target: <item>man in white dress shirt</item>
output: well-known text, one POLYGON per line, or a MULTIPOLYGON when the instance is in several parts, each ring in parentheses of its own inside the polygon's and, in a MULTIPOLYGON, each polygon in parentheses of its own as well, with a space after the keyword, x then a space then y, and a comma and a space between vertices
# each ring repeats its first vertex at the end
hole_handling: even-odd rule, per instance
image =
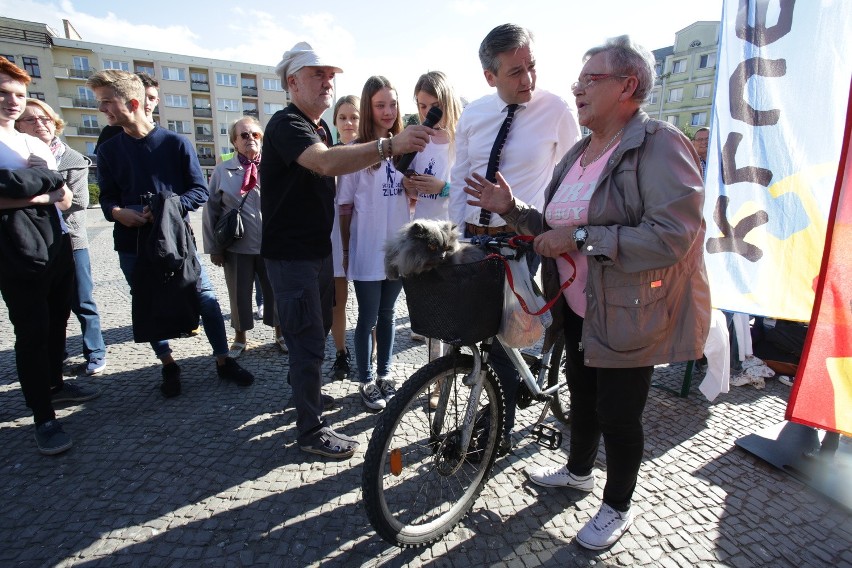
POLYGON ((493 234, 510 230, 498 215, 492 215, 487 227, 480 222, 481 209, 467 204, 464 178, 476 172, 484 176, 495 140, 507 113, 507 105, 518 105, 501 154, 499 170, 511 187, 517 199, 541 209, 544 203, 544 191, 552 176, 554 166, 581 136, 575 111, 564 99, 536 87, 536 70, 532 34, 525 28, 509 23, 492 29, 480 45, 479 55, 485 78, 489 85, 496 88, 496 92, 472 102, 464 110, 457 126, 455 141, 456 161, 451 173, 450 210, 451 219, 468 235, 493 234))
MULTIPOLYGON (((486 81, 497 91, 469 104, 464 110, 457 126, 455 140, 456 161, 452 170, 449 209, 451 219, 467 237, 499 234, 513 231, 499 215, 487 213, 484 217, 481 208, 469 205, 464 191, 465 179, 475 173, 488 177, 488 165, 499 132, 510 111, 514 113, 502 149, 498 150, 499 160, 498 169, 511 187, 516 198, 541 210, 544 204, 544 191, 551 179, 554 167, 562 157, 581 137, 575 111, 564 99, 536 87, 536 72, 532 33, 525 28, 512 24, 503 24, 491 30, 480 45, 479 55, 486 81)), ((506 397, 507 407, 505 428, 500 448, 502 454, 511 448, 510 433, 514 425, 515 406, 520 377, 498 345, 492 352, 491 361, 500 379, 506 397)), ((537 268, 538 262, 532 262, 532 267, 537 268)))

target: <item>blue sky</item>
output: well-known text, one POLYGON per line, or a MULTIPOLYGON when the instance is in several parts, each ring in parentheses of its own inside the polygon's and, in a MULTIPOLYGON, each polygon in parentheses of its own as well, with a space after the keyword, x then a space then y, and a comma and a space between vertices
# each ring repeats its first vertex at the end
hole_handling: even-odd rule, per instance
POLYGON ((358 94, 369 75, 385 75, 397 86, 404 112, 414 112, 411 89, 420 74, 429 70, 445 71, 460 95, 472 100, 490 92, 476 55, 480 41, 495 25, 510 22, 525 26, 535 33, 540 86, 571 100, 569 86, 576 78, 584 51, 610 37, 627 33, 651 50, 673 44, 675 33, 698 20, 720 20, 723 0, 697 1, 671 0, 600 0, 582 3, 569 0, 439 0, 428 3, 355 1, 297 2, 292 1, 241 3, 226 1, 187 2, 152 0, 145 2, 86 0, 0 0, 0 13, 7 17, 44 22, 61 34, 63 17, 70 20, 84 40, 115 45, 271 65, 275 65, 287 49, 302 39, 330 54, 346 72, 339 76, 336 95, 358 94))

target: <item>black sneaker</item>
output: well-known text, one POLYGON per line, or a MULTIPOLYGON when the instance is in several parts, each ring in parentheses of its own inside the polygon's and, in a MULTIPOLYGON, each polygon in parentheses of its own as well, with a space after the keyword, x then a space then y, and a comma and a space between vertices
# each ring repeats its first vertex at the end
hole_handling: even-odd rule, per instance
POLYGON ((337 352, 336 359, 332 367, 333 375, 335 380, 340 380, 348 378, 351 371, 350 361, 351 357, 350 353, 347 348, 337 352))
POLYGON ((53 392, 51 396, 51 403, 58 404, 74 402, 84 402, 98 397, 100 393, 97 389, 78 386, 75 382, 69 381, 64 381, 61 389, 53 392))
POLYGON ((180 381, 181 371, 179 366, 175 363, 170 363, 163 366, 162 372, 163 380, 160 388, 162 395, 168 398, 177 396, 181 394, 181 386, 180 381))
POLYGON ((44 455, 56 455, 66 451, 72 447, 72 442, 71 438, 63 429, 58 420, 54 419, 36 426, 35 436, 40 453, 44 455))
POLYGON ((220 379, 231 381, 241 386, 248 386, 252 384, 254 380, 254 376, 248 371, 244 369, 231 357, 226 357, 223 365, 217 365, 217 373, 220 379))
POLYGON ((336 406, 336 401, 331 395, 321 394, 321 401, 323 405, 324 410, 327 411, 334 409, 336 406))

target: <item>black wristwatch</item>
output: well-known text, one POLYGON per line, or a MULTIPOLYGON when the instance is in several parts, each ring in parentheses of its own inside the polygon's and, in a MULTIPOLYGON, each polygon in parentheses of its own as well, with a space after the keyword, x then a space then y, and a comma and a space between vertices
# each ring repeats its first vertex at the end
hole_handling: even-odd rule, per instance
POLYGON ((582 249, 585 244, 585 242, 589 235, 586 226, 579 226, 574 230, 573 235, 578 251, 582 249))

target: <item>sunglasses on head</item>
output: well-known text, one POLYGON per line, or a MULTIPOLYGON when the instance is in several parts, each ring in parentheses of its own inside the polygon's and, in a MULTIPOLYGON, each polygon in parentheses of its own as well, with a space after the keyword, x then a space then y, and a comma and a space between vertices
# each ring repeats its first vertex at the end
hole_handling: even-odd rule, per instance
POLYGON ((250 138, 252 138, 256 140, 260 139, 262 135, 258 132, 243 132, 239 135, 242 139, 247 140, 250 138))

